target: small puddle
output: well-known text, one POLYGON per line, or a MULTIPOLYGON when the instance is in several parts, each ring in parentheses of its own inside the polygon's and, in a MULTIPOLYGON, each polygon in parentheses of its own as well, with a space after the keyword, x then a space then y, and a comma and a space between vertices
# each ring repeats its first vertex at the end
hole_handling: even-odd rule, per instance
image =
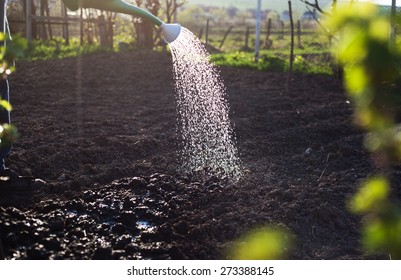
POLYGON ((156 226, 152 225, 149 221, 143 220, 139 220, 137 223, 137 228, 142 231, 151 232, 153 232, 156 228, 156 226))

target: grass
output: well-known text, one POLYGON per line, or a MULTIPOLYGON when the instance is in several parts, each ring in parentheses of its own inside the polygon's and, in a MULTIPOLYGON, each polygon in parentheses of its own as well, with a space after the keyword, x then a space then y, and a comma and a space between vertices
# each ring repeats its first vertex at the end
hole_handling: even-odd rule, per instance
MULTIPOLYGON (((289 51, 285 49, 277 49, 273 50, 262 50, 260 54, 260 59, 256 64, 254 61, 254 52, 234 51, 226 53, 212 54, 211 61, 220 66, 225 66, 254 69, 262 71, 283 72, 288 71, 289 67, 289 51)), ((75 57, 79 55, 112 50, 100 47, 98 44, 92 44, 84 43, 82 47, 78 38, 74 38, 70 40, 70 44, 66 45, 63 39, 55 39, 47 41, 36 40, 31 43, 24 59, 29 61, 53 59, 61 59, 69 57, 75 57)), ((327 54, 323 49, 313 52, 306 48, 304 49, 295 49, 295 57, 293 67, 293 72, 313 73, 326 74, 331 75, 332 71, 327 54)), ((119 50, 116 46, 114 50, 119 50)))
POLYGON ((107 50, 96 44, 92 44, 84 43, 81 47, 80 40, 73 38, 75 39, 70 40, 70 44, 66 45, 64 39, 55 39, 46 41, 38 40, 33 41, 30 45, 24 58, 26 60, 31 61, 40 60, 57 59, 61 59, 69 57, 75 57, 82 54, 86 54, 98 52, 107 50))
MULTIPOLYGON (((284 72, 289 70, 289 59, 286 58, 278 53, 273 53, 270 51, 262 51, 259 59, 257 63, 255 63, 254 52, 242 52, 238 51, 231 53, 223 53, 211 55, 211 61, 220 66, 226 66, 243 68, 254 69, 262 71, 279 72, 284 72)), ((325 54, 303 55, 299 54, 295 56, 293 67, 293 72, 314 73, 332 75, 333 73, 330 63, 325 54)))
MULTIPOLYGON (((305 29, 301 34, 299 39, 296 32, 294 39, 295 41, 295 48, 297 51, 320 52, 330 52, 331 43, 328 36, 314 29, 305 29), (298 48, 298 38, 300 45, 298 48)), ((274 28, 269 37, 270 42, 266 47, 266 31, 261 32, 260 41, 261 39, 261 47, 271 50, 284 51, 289 50, 291 40, 290 31, 287 30, 283 33, 274 28)), ((221 49, 223 52, 231 52, 241 50, 245 45, 245 28, 234 27, 230 34, 227 37, 221 49)), ((216 27, 211 27, 208 36, 208 43, 219 49, 222 39, 228 28, 216 27)), ((248 42, 248 46, 252 48, 254 46, 256 38, 254 29, 250 31, 248 42)), ((206 41, 205 32, 204 31, 201 40, 206 41)), ((199 35, 198 29, 193 29, 194 34, 199 35)))
MULTIPOLYGON (((284 34, 276 30, 271 33, 270 40, 266 46, 266 34, 262 33, 261 38, 261 48, 259 61, 255 64, 253 50, 255 43, 255 33, 250 31, 248 43, 248 47, 245 46, 245 30, 234 28, 220 49, 221 41, 227 28, 212 27, 208 39, 208 44, 220 50, 224 53, 213 54, 210 59, 217 65, 234 67, 249 68, 264 71, 284 72, 289 70, 290 43, 291 39, 289 35, 289 30, 285 30, 284 34)), ((299 42, 297 35, 295 38, 293 72, 314 73, 333 75, 330 51, 331 44, 328 36, 311 29, 304 29, 299 42)), ((201 41, 205 41, 204 33, 201 41)))

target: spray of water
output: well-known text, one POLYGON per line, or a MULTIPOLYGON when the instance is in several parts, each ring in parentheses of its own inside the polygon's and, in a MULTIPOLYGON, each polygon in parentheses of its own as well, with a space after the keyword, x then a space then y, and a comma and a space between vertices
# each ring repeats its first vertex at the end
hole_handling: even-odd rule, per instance
POLYGON ((179 128, 183 147, 181 155, 184 169, 188 172, 203 171, 216 175, 225 175, 238 179, 241 173, 237 148, 234 143, 235 139, 228 115, 229 109, 227 101, 225 87, 215 66, 209 62, 209 55, 205 48, 197 37, 187 29, 182 28, 181 34, 170 46, 172 52, 178 114, 180 126, 179 128))

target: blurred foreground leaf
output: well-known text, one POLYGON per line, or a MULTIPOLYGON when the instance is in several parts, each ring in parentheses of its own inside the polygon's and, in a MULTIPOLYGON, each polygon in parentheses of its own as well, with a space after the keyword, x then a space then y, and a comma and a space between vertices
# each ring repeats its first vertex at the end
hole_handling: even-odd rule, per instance
POLYGON ((379 211, 383 203, 387 200, 390 189, 389 183, 386 178, 382 177, 377 177, 366 181, 352 199, 350 204, 350 208, 352 212, 360 214, 364 214, 369 212, 375 210, 379 211))
POLYGON ((5 110, 10 111, 12 110, 12 106, 11 105, 8 101, 4 100, 0 100, 0 106, 4 108, 5 110))
POLYGON ((364 219, 364 229, 362 235, 362 240, 363 246, 369 253, 386 252, 394 259, 401 259, 401 210, 395 203, 391 201, 390 194, 390 185, 388 181, 385 177, 376 177, 368 180, 363 184, 358 192, 352 199, 350 204, 350 208, 352 212, 366 215, 364 219))
POLYGON ((11 146, 11 144, 18 136, 19 135, 17 130, 15 126, 8 124, 2 124, 4 125, 0 126, 0 146, 7 146, 7 147, 11 146))
POLYGON ((392 213, 390 212, 380 218, 376 217, 365 224, 365 230, 363 233, 363 244, 367 251, 372 253, 377 252, 383 251, 388 253, 392 259, 401 259, 401 224, 400 213, 392 213))
MULTIPOLYGON (((381 167, 388 168, 401 159, 401 132, 395 121, 399 118, 401 103, 401 50, 399 46, 390 44, 389 35, 389 20, 377 13, 377 7, 372 4, 360 3, 356 5, 346 5, 336 11, 332 17, 326 20, 327 27, 338 39, 338 44, 334 47, 333 53, 344 68, 345 73, 344 80, 348 95, 353 100, 355 122, 367 132, 364 143, 366 148, 376 154, 376 164, 381 167)), ((389 179, 384 176, 377 176, 365 181, 349 203, 349 208, 353 213, 364 215, 363 219, 362 242, 365 249, 370 253, 388 253, 393 259, 401 259, 401 212, 398 201, 392 199, 389 179)))
POLYGON ((291 240, 290 235, 287 230, 277 227, 262 227, 262 228, 254 230, 246 234, 235 243, 230 249, 229 255, 231 259, 248 260, 253 260, 284 259, 286 251, 291 244, 291 240))
POLYGON ((13 72, 15 71, 14 61, 19 58, 23 58, 28 47, 28 43, 26 39, 19 36, 14 36, 14 39, 12 40, 7 36, 0 32, 0 42, 2 42, 2 45, 0 49, 0 59, 1 63, 0 72, 3 76, 4 79, 13 72))

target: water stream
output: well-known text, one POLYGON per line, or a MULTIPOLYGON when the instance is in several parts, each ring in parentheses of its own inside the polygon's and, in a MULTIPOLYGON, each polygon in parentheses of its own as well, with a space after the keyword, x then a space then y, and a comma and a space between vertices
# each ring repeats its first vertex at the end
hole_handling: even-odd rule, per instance
POLYGON ((182 138, 182 151, 181 156, 183 167, 186 172, 203 171, 215 175, 223 175, 238 179, 241 175, 238 151, 235 142, 235 136, 229 118, 229 107, 226 97, 226 89, 217 69, 209 60, 209 54, 198 38, 186 28, 182 28, 181 34, 170 46, 172 54, 179 125, 179 134, 182 138))

